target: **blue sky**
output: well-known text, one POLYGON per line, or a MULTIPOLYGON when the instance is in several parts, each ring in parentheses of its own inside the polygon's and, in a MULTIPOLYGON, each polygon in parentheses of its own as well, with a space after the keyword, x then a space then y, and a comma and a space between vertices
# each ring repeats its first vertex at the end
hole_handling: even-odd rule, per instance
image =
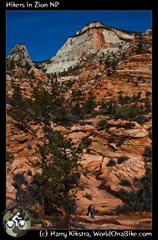
POLYGON ((81 29, 86 25, 94 21, 98 21, 108 26, 110 26, 124 30, 127 30, 135 32, 143 32, 148 28, 152 27, 152 10, 90 10, 92 11, 84 10, 72 10, 42 11, 30 11, 6 11, 6 54, 8 55, 11 49, 18 43, 22 43, 26 45, 27 49, 32 60, 37 61, 47 60, 48 59, 57 53, 57 52, 63 45, 67 40, 69 36, 74 36, 76 32, 81 29))

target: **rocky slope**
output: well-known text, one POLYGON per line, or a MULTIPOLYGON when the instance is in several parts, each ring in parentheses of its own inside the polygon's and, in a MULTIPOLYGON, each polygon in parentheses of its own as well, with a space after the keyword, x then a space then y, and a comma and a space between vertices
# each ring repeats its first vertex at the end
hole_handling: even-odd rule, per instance
MULTIPOLYGON (((140 34, 126 32, 95 22, 86 26, 73 37, 69 37, 67 41, 54 57, 45 63, 36 64, 32 62, 24 45, 17 45, 7 57, 8 66, 7 73, 7 95, 12 96, 12 84, 19 84, 22 91, 25 96, 30 96, 32 88, 30 84, 34 84, 39 80, 43 82, 43 85, 49 86, 49 74, 44 73, 41 69, 46 69, 47 73, 62 72, 69 69, 63 76, 59 75, 56 79, 61 82, 67 82, 71 79, 75 79, 75 83, 71 86, 65 96, 67 100, 74 89, 79 89, 86 94, 90 91, 94 92, 97 102, 107 102, 112 99, 119 103, 118 107, 124 109, 124 107, 130 109, 135 102, 135 98, 139 99, 139 104, 145 106, 146 97, 152 105, 152 74, 151 31, 147 31, 141 35, 141 46, 137 43, 140 43, 140 34), (14 60, 15 65, 13 69, 10 68, 10 60, 14 60), (117 59, 115 69, 111 63, 113 59, 117 59), (29 62, 29 69, 24 67, 27 61, 29 62), (78 65, 77 69, 71 69, 68 68, 78 65), (19 59, 21 59, 22 66, 18 66, 19 59), (120 101, 126 101, 121 104, 120 101)), ((124 199, 118 195, 119 190, 123 188, 126 192, 135 191, 138 189, 134 182, 136 178, 141 178, 145 172, 145 164, 143 158, 143 154, 146 147, 150 147, 152 143, 151 136, 150 138, 152 124, 151 117, 151 112, 144 113, 141 119, 137 118, 132 121, 122 118, 114 119, 107 113, 101 111, 103 110, 99 104, 95 110, 97 115, 90 114, 69 126, 63 126, 59 124, 53 124, 53 128, 62 132, 65 136, 70 138, 77 144, 84 140, 88 140, 89 144, 85 147, 83 156, 84 161, 81 163, 91 171, 91 175, 87 178, 82 176, 81 181, 86 187, 78 192, 77 207, 76 215, 85 217, 78 220, 85 224, 87 207, 91 203, 95 205, 98 211, 97 222, 102 220, 105 225, 101 226, 107 228, 106 221, 109 221, 107 216, 100 219, 101 215, 109 214, 119 206, 124 205, 124 199), (124 186, 119 183, 124 180, 128 181, 128 185, 124 186), (99 125, 101 120, 106 120, 106 125, 99 125), (119 162, 120 157, 124 157, 124 161, 119 162), (112 159, 113 165, 108 164, 112 159)), ((16 203, 16 189, 13 184, 14 175, 21 172, 29 182, 37 170, 29 166, 28 162, 35 159, 34 154, 38 137, 42 134, 40 126, 30 122, 30 128, 36 130, 36 136, 30 131, 19 131, 14 121, 11 116, 7 116, 6 132, 8 158, 7 165, 7 177, 6 181, 7 193, 7 205, 10 206, 16 203), (31 149, 28 147, 31 143, 31 149), (31 169, 31 175, 28 174, 31 169)), ((134 228, 138 228, 141 217, 134 222, 125 227, 125 223, 119 216, 115 216, 117 219, 111 227, 125 228, 128 229, 136 224, 134 228)), ((34 210, 40 211, 40 206, 34 206, 34 210)), ((22 188, 26 188, 25 183, 22 188)), ((9 102, 6 107, 9 108, 9 102)), ((148 221, 151 222, 150 216, 148 221)), ((152 167, 152 163, 148 164, 152 167)))
POLYGON ((28 66, 32 67, 33 65, 33 63, 30 57, 26 47, 25 44, 16 44, 16 46, 12 48, 8 56, 7 55, 7 60, 9 60, 15 64, 16 66, 18 63, 19 67, 30 67, 28 66))

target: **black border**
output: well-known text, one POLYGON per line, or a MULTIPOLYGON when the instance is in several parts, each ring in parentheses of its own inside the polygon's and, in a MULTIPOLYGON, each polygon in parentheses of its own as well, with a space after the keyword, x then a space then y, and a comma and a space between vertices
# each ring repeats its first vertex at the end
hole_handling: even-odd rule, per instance
MULTIPOLYGON (((158 136, 156 127, 158 123, 156 120, 157 116, 156 107, 156 95, 157 97, 156 89, 158 89, 156 83, 158 80, 156 79, 157 69, 156 67, 158 54, 157 53, 158 36, 157 29, 158 18, 158 14, 156 6, 154 6, 153 1, 149 1, 145 0, 143 2, 133 1, 129 2, 119 1, 115 2, 113 1, 97 0, 86 3, 85 1, 77 0, 56 0, 60 3, 57 8, 45 8, 42 10, 52 10, 56 11, 61 10, 152 10, 152 15, 153 43, 153 104, 153 135, 152 133, 153 139, 153 177, 153 208, 152 206, 153 214, 153 221, 152 238, 156 239, 157 225, 157 209, 156 205, 158 201, 155 187, 157 181, 156 178, 156 165, 158 160, 157 156, 156 145, 157 144, 156 137, 158 136)), ((2 236, 1 240, 2 239, 8 240, 9 239, 14 239, 7 234, 6 234, 2 227, 3 212, 6 206, 5 198, 6 194, 6 166, 5 162, 6 156, 6 107, 6 78, 5 73, 6 65, 5 67, 6 51, 6 11, 11 10, 41 10, 43 9, 29 8, 6 8, 6 2, 10 2, 6 0, 0 2, 1 15, 1 19, 3 19, 3 24, 0 24, 1 30, 1 55, 0 53, 1 61, 1 71, 0 90, 2 93, 0 94, 1 100, 1 112, 0 123, 1 129, 0 134, 1 168, 0 166, 1 185, 1 189, 0 214, 0 220, 1 218, 0 227, 0 236, 2 236)), ((25 235, 20 239, 41 239, 40 235, 38 230, 31 230, 25 235)), ((34 2, 34 1, 13 0, 12 2, 19 3, 34 2)), ((39 1, 43 3, 56 2, 54 1, 43 1, 39 1)), ((115 239, 122 239, 122 237, 115 237, 115 239)), ((149 232, 144 230, 141 232, 149 232)), ((74 240, 78 237, 73 237, 74 240)), ((122 231, 116 230, 120 233, 122 231)), ((97 237, 93 238, 97 240, 97 237)), ((66 238, 69 239, 70 237, 66 238)))
POLYGON ((158 10, 155 6, 152 10, 152 19, 153 25, 152 23, 153 32, 152 51, 152 89, 153 93, 152 102, 152 166, 152 195, 153 205, 152 210, 153 210, 152 214, 153 216, 153 235, 156 239, 156 235, 158 228, 157 220, 158 212, 157 202, 158 204, 157 184, 158 178, 157 179, 158 173, 157 175, 158 153, 157 143, 158 129, 157 125, 158 121, 158 115, 156 110, 157 106, 157 100, 158 102, 157 95, 158 97, 157 90, 157 62, 158 50, 157 46, 158 40, 158 29, 157 25, 158 19, 158 10))
POLYGON ((0 43, 1 48, 1 52, 0 56, 1 60, 1 68, 0 73, 1 71, 0 91, 0 100, 1 108, 0 127, 0 133, 1 131, 0 138, 0 157, 1 161, 0 174, 1 194, 0 207, 0 237, 4 230, 2 230, 2 222, 3 216, 2 212, 5 210, 6 202, 5 204, 6 194, 6 160, 5 162, 6 156, 6 90, 5 92, 6 84, 6 78, 5 73, 6 65, 5 67, 6 59, 6 53, 5 48, 6 44, 5 35, 6 24, 5 17, 5 10, 4 12, 5 6, 5 2, 0 2, 1 18, 1 22, 0 27, 1 31, 1 45, 0 43), (3 20, 3 25, 2 22, 2 18, 3 20))
POLYGON ((32 0, 10 0, 12 1, 6 0, 6 4, 7 2, 18 3, 22 3, 26 6, 24 8, 6 7, 4 8, 7 10, 56 10, 54 11, 59 10, 152 10, 153 6, 153 5, 152 1, 144 0, 142 5, 138 4, 138 1, 136 0, 130 1, 132 2, 126 1, 122 1, 122 5, 121 2, 121 0, 117 1, 108 1, 98 0, 86 2, 85 0, 75 0, 77 1, 71 0, 35 0, 42 3, 48 3, 48 6, 50 2, 59 2, 59 5, 56 7, 52 8, 48 7, 43 9, 38 9, 34 7, 34 1, 32 0), (33 6, 31 8, 27 7, 27 4, 25 3, 32 3, 33 6))

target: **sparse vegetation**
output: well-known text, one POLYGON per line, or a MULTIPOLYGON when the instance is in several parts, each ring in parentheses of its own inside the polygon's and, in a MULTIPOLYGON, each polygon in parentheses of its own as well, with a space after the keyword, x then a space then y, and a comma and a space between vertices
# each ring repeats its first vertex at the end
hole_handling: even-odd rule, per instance
POLYGON ((122 179, 119 183, 119 185, 126 186, 126 187, 130 187, 131 186, 131 182, 126 179, 122 179))
POLYGON ((122 206, 120 206, 115 209, 116 213, 122 213, 134 211, 151 211, 152 205, 152 187, 151 189, 152 181, 152 173, 150 168, 146 167, 146 171, 144 175, 141 179, 137 179, 137 187, 139 187, 139 188, 135 193, 134 191, 128 192, 126 190, 122 189, 120 189, 119 194, 119 196, 127 202, 127 203, 122 206))
POLYGON ((89 138, 83 138, 81 142, 81 146, 84 148, 86 148, 91 145, 92 140, 89 138))
POLYGON ((12 162, 14 160, 14 156, 12 155, 7 151, 6 154, 6 162, 12 162))
POLYGON ((118 140, 117 144, 115 145, 118 147, 119 147, 124 143, 125 139, 124 137, 120 137, 118 140))
POLYGON ((92 195, 87 193, 83 196, 89 200, 92 200, 92 195))
POLYGON ((105 119, 103 119, 99 121, 97 125, 99 129, 105 129, 107 125, 107 120, 105 119))
POLYGON ((106 164, 107 168, 108 166, 112 166, 111 167, 116 165, 116 164, 115 160, 111 159, 110 159, 108 163, 106 164))
POLYGON ((17 184, 19 186, 23 185, 21 184, 26 184, 27 182, 26 178, 22 173, 18 173, 14 175, 14 180, 15 184, 17 184))
POLYGON ((123 162, 128 160, 130 158, 126 156, 121 156, 119 157, 118 158, 117 163, 120 164, 124 163, 123 162))
POLYGON ((150 146, 147 147, 146 146, 143 154, 144 159, 143 157, 143 159, 145 163, 150 162, 152 162, 152 147, 150 146))

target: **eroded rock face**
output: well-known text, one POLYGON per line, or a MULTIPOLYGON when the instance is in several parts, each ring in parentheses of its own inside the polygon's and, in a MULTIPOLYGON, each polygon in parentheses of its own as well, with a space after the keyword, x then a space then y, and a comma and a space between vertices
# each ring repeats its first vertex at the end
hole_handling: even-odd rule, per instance
POLYGON ((97 54, 98 59, 101 54, 110 55, 110 52, 117 53, 120 48, 124 51, 129 47, 129 41, 134 38, 134 34, 128 34, 120 30, 115 29, 107 27, 99 22, 95 22, 90 24, 86 26, 81 30, 77 32, 77 34, 73 37, 69 37, 67 41, 60 49, 54 57, 52 57, 52 62, 44 67, 48 73, 61 72, 64 70, 68 70, 68 68, 73 67, 78 64, 82 59, 86 60, 90 55, 97 54))
POLYGON ((16 44, 16 46, 12 48, 8 56, 7 57, 8 59, 13 61, 17 64, 18 63, 22 66, 26 66, 24 65, 29 64, 31 66, 33 66, 33 63, 30 57, 26 47, 24 44, 16 44))
MULTIPOLYGON (((54 127, 55 130, 59 130, 66 136, 72 139, 75 144, 79 144, 85 138, 91 140, 90 144, 84 151, 82 165, 88 168, 92 173, 91 181, 85 178, 84 181, 89 189, 93 183, 100 184, 105 181, 107 186, 113 191, 118 192, 122 187, 119 183, 125 179, 131 182, 131 187, 125 189, 130 190, 134 188, 132 184, 135 177, 141 178, 145 172, 144 163, 142 155, 146 146, 150 146, 151 140, 145 135, 146 131, 141 125, 135 123, 135 129, 131 129, 127 130, 122 128, 115 129, 117 124, 125 124, 125 120, 112 121, 114 120, 109 120, 108 124, 111 126, 108 133, 102 130, 98 136, 97 124, 92 121, 94 125, 86 125, 82 126, 75 124, 69 130, 63 127, 59 126, 54 127), (117 146, 117 137, 126 136, 126 139, 120 147, 117 146), (115 137, 112 143, 108 142, 110 132, 114 133, 115 137), (118 158, 122 156, 129 158, 121 163, 118 163, 118 158), (115 162, 115 166, 107 165, 112 158, 115 162), (100 181, 96 180, 96 176, 99 176, 100 181), (140 130, 134 134, 133 130, 140 130), (128 130, 132 130, 129 134, 128 130), (137 134, 139 131, 139 137, 137 134)), ((9 150, 10 155, 14 155, 14 159, 12 163, 8 163, 9 175, 9 185, 13 180, 13 176, 19 172, 23 172, 25 177, 28 178, 27 170, 31 169, 33 175, 36 173, 36 169, 32 168, 27 164, 29 160, 33 161, 37 159, 34 155, 37 140, 31 134, 21 131, 16 134, 17 130, 11 123, 7 125, 7 147, 9 150), (31 144, 31 148, 29 151, 28 145, 31 144)), ((13 186, 8 188, 8 198, 15 198, 15 193, 16 191, 13 186)), ((43 133, 42 132, 39 128, 36 134, 39 139, 43 133)), ((84 193, 80 192, 81 201, 85 201, 84 193)), ((93 200, 97 201, 97 197, 95 198, 92 193, 93 200)), ((98 195, 103 193, 98 191, 98 195)), ((109 210, 112 209, 112 205, 109 210)))
POLYGON ((46 80, 47 82, 48 78, 47 75, 42 71, 38 69, 34 68, 32 68, 28 71, 28 75, 32 78, 38 79, 41 80, 46 80))

